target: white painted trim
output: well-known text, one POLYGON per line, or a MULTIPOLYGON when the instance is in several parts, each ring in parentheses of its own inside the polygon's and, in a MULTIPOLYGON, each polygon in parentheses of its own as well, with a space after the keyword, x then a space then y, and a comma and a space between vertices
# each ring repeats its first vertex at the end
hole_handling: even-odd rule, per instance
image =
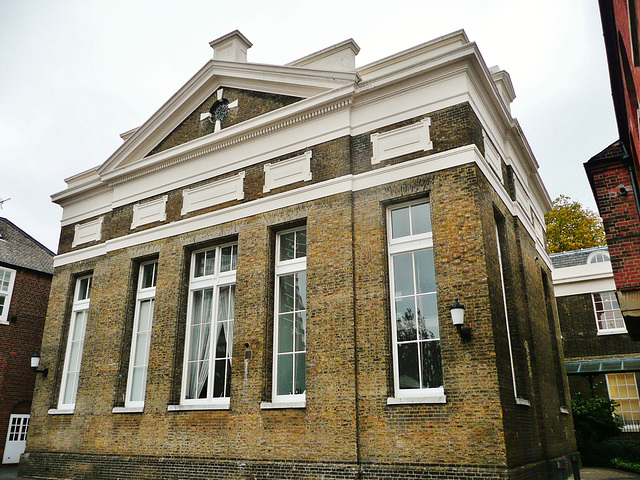
POLYGON ((214 404, 210 403, 204 404, 174 405, 167 405, 167 412, 191 411, 212 410, 230 410, 230 399, 227 397, 224 402, 219 402, 214 404))
POLYGON ((158 221, 166 221, 166 205, 168 198, 167 194, 165 196, 153 200, 135 204, 133 206, 133 218, 131 226, 132 230, 140 226, 158 221))
POLYGON ((628 333, 627 329, 625 328, 616 328, 612 329, 599 330, 597 333, 598 336, 614 335, 619 334, 624 334, 628 333))
POLYGON ((282 402, 260 402, 260 409, 264 410, 279 409, 302 409, 306 408, 306 400, 301 401, 282 402))
POLYGON ((69 415, 74 414, 74 409, 64 409, 52 408, 54 409, 49 409, 47 413, 50 415, 69 415))
POLYGON ((528 406, 532 405, 531 404, 529 400, 519 397, 515 397, 515 401, 517 405, 528 406))
POLYGON ((301 155, 275 163, 268 163, 264 165, 264 171, 265 181, 262 193, 266 193, 273 189, 301 181, 308 181, 312 180, 312 176, 310 162, 312 155, 312 151, 308 150, 301 155))
POLYGON ((446 395, 435 395, 431 396, 423 395, 422 396, 412 397, 387 397, 387 405, 393 405, 416 404, 443 404, 447 403, 446 395))
POLYGON ((118 414, 139 413, 144 413, 144 406, 140 407, 115 407, 112 409, 112 413, 114 414, 118 414))
POLYGON ((181 215, 234 200, 240 200, 244 199, 244 187, 245 171, 241 171, 236 175, 193 188, 183 190, 183 205, 181 215))
POLYGON ((372 165, 378 164, 382 161, 418 151, 427 151, 433 149, 433 144, 430 138, 429 126, 431 125, 431 118, 425 118, 415 124, 399 128, 383 133, 375 133, 370 136, 373 154, 371 161, 372 165))
MULTIPOLYGON (((359 191, 442 170, 470 163, 477 164, 513 216, 517 215, 517 209, 505 189, 496 179, 475 145, 469 145, 403 162, 386 166, 357 175, 347 175, 258 199, 249 202, 170 223, 109 240, 101 244, 59 255, 54 258, 54 268, 98 257, 119 249, 143 244, 183 234, 290 206, 349 191, 359 191)), ((551 267, 551 262, 545 250, 537 250, 541 258, 551 267)), ((525 223, 526 229, 531 228, 525 223)))
POLYGON ((0 271, 5 271, 10 273, 9 282, 7 291, 1 294, 6 298, 3 304, 3 311, 0 317, 0 324, 10 324, 9 320, 9 313, 11 305, 12 297, 17 271, 8 267, 0 266, 0 271))
POLYGON ((83 224, 78 224, 75 226, 74 239, 72 243, 73 248, 81 244, 93 241, 100 241, 101 237, 101 230, 103 222, 103 218, 102 216, 97 219, 83 224))

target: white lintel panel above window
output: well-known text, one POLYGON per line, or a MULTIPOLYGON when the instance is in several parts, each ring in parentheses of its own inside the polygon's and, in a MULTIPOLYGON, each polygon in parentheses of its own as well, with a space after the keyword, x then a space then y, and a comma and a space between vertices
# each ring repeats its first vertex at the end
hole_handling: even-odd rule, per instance
POLYGON ((372 143, 373 154, 370 161, 374 165, 388 159, 397 157, 418 151, 427 151, 433 149, 433 144, 430 138, 430 133, 429 129, 431 122, 430 118, 425 118, 414 124, 396 129, 383 133, 373 133, 370 138, 372 143))
POLYGON ((134 229, 140 226, 158 221, 166 221, 166 205, 168 196, 166 195, 157 199, 143 203, 135 204, 133 207, 133 219, 131 229, 134 229))
POLYGON ((79 245, 93 241, 99 241, 101 238, 101 229, 103 222, 103 217, 99 217, 98 219, 81 224, 76 224, 75 226, 74 239, 72 243, 72 247, 75 247, 79 245))
POLYGON ((183 190, 183 206, 181 215, 205 208, 215 206, 229 201, 240 200, 244 199, 244 184, 245 172, 243 171, 235 175, 197 187, 183 190))
POLYGON ((285 160, 274 163, 268 163, 264 165, 265 180, 263 192, 266 193, 275 188, 295 183, 301 181, 310 181, 312 177, 310 162, 312 155, 312 151, 308 150, 304 154, 285 160))

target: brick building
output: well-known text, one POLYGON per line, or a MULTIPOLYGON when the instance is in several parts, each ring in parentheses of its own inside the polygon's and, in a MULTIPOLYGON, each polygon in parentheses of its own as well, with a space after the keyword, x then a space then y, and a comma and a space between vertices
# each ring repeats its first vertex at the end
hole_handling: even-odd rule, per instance
POLYGON ((24 449, 36 376, 30 366, 30 358, 40 347, 44 326, 53 270, 53 253, 7 219, 0 217, 0 430, 0 455, 3 463, 18 463, 20 456, 24 449))
POLYGON ((39 379, 30 435, 21 473, 27 478, 355 479, 448 478, 549 479, 575 448, 551 282, 551 262, 545 250, 543 215, 551 206, 533 155, 509 105, 515 96, 508 73, 485 65, 475 44, 461 30, 356 69, 357 45, 351 39, 282 66, 247 63, 248 40, 237 31, 211 42, 214 57, 142 126, 123 134, 124 143, 103 165, 66 180, 69 187, 52 198, 63 207, 62 229, 41 356, 50 376, 39 379), (464 327, 456 331, 449 308, 458 299, 465 307, 464 327))
POLYGON ((598 396, 615 400, 618 404, 617 410, 624 423, 623 433, 640 432, 640 403, 637 378, 640 371, 640 344, 629 337, 616 295, 616 287, 608 247, 595 247, 580 250, 551 254, 554 267, 553 280, 563 341, 563 345, 570 390, 572 394, 579 392, 586 397, 598 396))
POLYGON ((638 0, 599 0, 600 10, 614 106, 620 139, 584 164, 606 233, 616 286, 617 299, 629 333, 635 339, 640 341, 640 131, 640 115, 638 99, 640 92, 640 54, 638 14, 638 0))

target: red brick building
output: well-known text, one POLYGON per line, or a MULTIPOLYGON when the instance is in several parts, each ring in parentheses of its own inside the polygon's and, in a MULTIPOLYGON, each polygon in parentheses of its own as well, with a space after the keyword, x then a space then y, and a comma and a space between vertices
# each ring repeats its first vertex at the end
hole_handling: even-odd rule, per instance
POLYGON ((568 473, 567 458, 575 447, 543 219, 551 204, 525 136, 509 109, 515 94, 508 73, 485 65, 476 45, 461 30, 358 68, 354 60, 360 48, 350 39, 282 66, 247 62, 248 40, 237 31, 211 42, 214 56, 142 126, 123 134, 124 144, 102 165, 66 180, 68 188, 52 197, 63 207, 62 228, 42 349, 42 361, 51 373, 39 378, 31 431, 21 473, 25 478, 124 479, 188 478, 193 479, 550 479, 568 473), (457 300, 465 306, 464 326, 454 327, 450 310, 457 300))
POLYGON ((27 431, 36 375, 30 367, 30 358, 40 347, 53 271, 53 253, 8 220, 0 217, 0 434, 0 453, 3 463, 18 463, 22 452, 27 431))
POLYGON ((620 139, 612 145, 588 161, 585 167, 604 224, 617 290, 617 298, 630 335, 635 339, 640 339, 640 141, 639 123, 640 63, 638 8, 638 0, 600 0, 600 9, 614 105, 620 139))

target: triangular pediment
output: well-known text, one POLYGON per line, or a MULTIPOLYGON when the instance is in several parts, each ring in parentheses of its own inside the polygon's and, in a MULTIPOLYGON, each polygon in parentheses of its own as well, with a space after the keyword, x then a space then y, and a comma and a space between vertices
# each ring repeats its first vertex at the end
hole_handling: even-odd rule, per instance
POLYGON ((243 122, 302 100, 302 97, 246 90, 221 86, 180 123, 177 127, 146 155, 147 157, 198 138, 218 132, 223 129, 243 122))
POLYGON ((157 153, 206 137, 213 141, 228 128, 256 118, 355 82, 357 78, 356 72, 322 70, 289 66, 280 66, 221 60, 211 60, 174 95, 144 124, 123 134, 124 143, 96 172, 101 176, 107 176, 157 153), (216 129, 216 120, 212 108, 220 96, 231 104, 237 101, 237 108, 231 109, 216 129))

